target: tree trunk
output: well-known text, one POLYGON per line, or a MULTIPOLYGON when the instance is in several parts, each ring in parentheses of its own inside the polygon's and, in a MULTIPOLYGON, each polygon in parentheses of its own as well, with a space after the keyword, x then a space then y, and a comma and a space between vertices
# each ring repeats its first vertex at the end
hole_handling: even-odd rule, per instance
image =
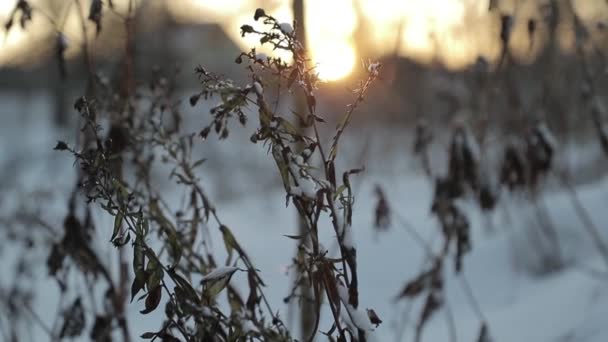
MULTIPOLYGON (((314 302, 312 299, 312 288, 306 285, 310 284, 308 281, 304 281, 300 289, 303 300, 301 301, 300 312, 300 318, 301 340, 307 340, 313 332, 315 321, 315 311, 314 302)), ((306 48, 306 41, 304 0, 293 0, 293 8, 294 18, 296 22, 296 31, 301 42, 306 48)), ((294 98, 296 111, 301 114, 306 113, 307 109, 305 96, 301 91, 296 93, 294 98)), ((303 235, 307 233, 307 229, 304 217, 298 216, 299 234, 303 235)), ((304 134, 306 129, 300 122, 298 128, 300 134, 304 134)), ((302 252, 298 248, 296 259, 301 261, 303 256, 298 255, 302 252)), ((298 274, 296 274, 296 279, 301 275, 304 270, 298 268, 298 274)), ((310 245, 310 238, 301 240, 306 244, 310 245)), ((305 148, 302 146, 298 146, 299 149, 305 148)))

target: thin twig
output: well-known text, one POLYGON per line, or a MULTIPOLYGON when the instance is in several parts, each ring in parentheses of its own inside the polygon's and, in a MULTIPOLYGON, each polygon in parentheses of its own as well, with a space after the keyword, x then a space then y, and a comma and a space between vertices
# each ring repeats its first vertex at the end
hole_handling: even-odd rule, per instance
POLYGON ((567 176, 563 175, 562 177, 558 177, 569 194, 569 198, 578 216, 582 222, 585 229, 590 236, 593 243, 605 262, 608 268, 608 247, 602 237, 599 229, 591 218, 589 213, 582 204, 579 198, 576 190, 572 185, 567 176))
POLYGON ((487 322, 487 321, 482 311, 479 303, 475 297, 471 286, 467 279, 463 271, 459 274, 460 281, 461 279, 461 284, 466 296, 469 303, 477 315, 479 320, 483 322, 487 322))
POLYGON ((447 301, 447 300, 444 299, 444 303, 443 304, 445 310, 447 325, 448 323, 448 328, 449 332, 450 342, 457 342, 457 335, 456 326, 453 314, 447 301))
POLYGON ((399 220, 400 224, 411 237, 422 247, 426 254, 431 260, 435 258, 435 256, 431 246, 420 234, 413 226, 412 224, 408 222, 405 218, 398 213, 394 213, 394 216, 399 220))
POLYGON ((53 332, 51 328, 45 323, 37 313, 33 310, 29 304, 24 301, 22 303, 24 307, 30 314, 39 325, 48 335, 51 340, 53 340, 53 332))

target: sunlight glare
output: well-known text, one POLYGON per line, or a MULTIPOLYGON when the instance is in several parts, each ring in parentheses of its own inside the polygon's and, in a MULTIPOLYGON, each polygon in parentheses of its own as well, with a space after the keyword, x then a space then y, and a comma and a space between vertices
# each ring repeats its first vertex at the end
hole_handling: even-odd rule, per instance
POLYGON ((319 78, 324 81, 335 81, 345 77, 351 73, 355 64, 355 52, 353 46, 345 42, 332 42, 327 40, 320 44, 315 44, 315 48, 316 52, 314 56, 314 61, 316 66, 315 70, 319 74, 319 78))
POLYGON ((305 4, 308 49, 313 63, 316 67, 320 79, 327 81, 336 81, 349 75, 352 71, 355 64, 356 55, 353 40, 353 34, 357 24, 357 19, 351 0, 334 0, 330 1, 320 0, 309 0, 305 4))
MULTIPOLYGON (((359 59, 378 58, 391 54, 412 58, 424 63, 438 61, 448 68, 457 69, 473 63, 479 55, 495 61, 500 51, 496 36, 496 15, 487 12, 488 0, 304 0, 306 23, 306 38, 311 65, 316 67, 320 78, 327 81, 336 81, 349 75, 359 64, 359 59)), ((260 46, 258 37, 254 35, 240 36, 239 28, 245 23, 262 30, 262 23, 253 21, 253 13, 257 7, 262 7, 280 21, 291 24, 293 20, 293 0, 174 0, 166 2, 169 13, 178 23, 218 24, 242 52, 255 47, 257 52, 281 58, 289 62, 291 57, 289 52, 282 50, 273 51, 269 45, 260 46)), ((25 32, 15 25, 8 35, 0 30, 1 47, 0 54, 0 65, 15 65, 21 62, 14 56, 30 51, 31 43, 53 34, 54 28, 38 14, 34 14, 34 21, 25 32)), ((71 9, 62 31, 71 42, 66 54, 68 58, 79 54, 82 32, 76 11, 71 9)), ((578 16, 589 24, 608 17, 608 9, 587 0, 572 0, 578 16)), ((0 22, 5 22, 17 2, 0 0, 0 22)), ((568 31, 560 35, 560 45, 565 51, 573 47, 561 44, 572 33, 568 31)), ((128 0, 114 0, 120 12, 126 11, 128 0)), ((89 39, 95 39, 91 28, 89 39)))
POLYGON ((251 7, 247 5, 248 1, 244 0, 195 0, 194 3, 201 10, 209 14, 220 17, 230 15, 234 15, 243 14, 243 7, 251 7))

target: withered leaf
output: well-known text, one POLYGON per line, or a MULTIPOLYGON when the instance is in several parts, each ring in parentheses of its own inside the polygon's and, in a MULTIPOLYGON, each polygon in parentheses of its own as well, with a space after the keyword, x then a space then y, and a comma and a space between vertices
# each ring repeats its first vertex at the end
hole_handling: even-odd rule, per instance
POLYGON ((203 297, 208 300, 214 300, 219 293, 228 285, 234 273, 239 269, 236 267, 221 267, 212 271, 205 275, 201 281, 201 283, 204 287, 203 293, 203 297))
POLYGON ((307 235, 308 234, 294 235, 288 235, 284 234, 283 236, 284 236, 290 239, 296 240, 300 240, 304 239, 307 235))
POLYGON ((82 114, 85 108, 88 106, 86 98, 83 96, 81 96, 75 101, 74 105, 74 109, 75 109, 80 113, 82 114))
POLYGON ((133 270, 135 274, 136 278, 143 279, 145 262, 145 254, 144 250, 143 239, 139 233, 138 234, 135 241, 133 245, 133 254, 134 252, 133 261, 133 270))
POLYGON ((189 99, 189 102, 192 107, 194 107, 197 103, 200 98, 201 95, 199 94, 194 94, 196 95, 192 95, 189 99))
POLYGON ((390 224, 390 208, 387 201, 383 191, 380 186, 376 185, 375 192, 378 200, 376 204, 374 222, 376 229, 380 230, 380 229, 384 230, 388 228, 390 224))
MULTIPOLYGON (((148 292, 160 286, 162 279, 164 275, 164 272, 156 257, 149 257, 148 264, 145 273, 147 274, 146 285, 148 292)), ((147 253, 153 253, 149 249, 147 253)))
POLYGON ((227 289, 227 295, 229 304, 232 312, 235 313, 239 312, 243 307, 245 305, 240 295, 234 287, 228 284, 227 289))
POLYGON ((121 247, 125 245, 130 241, 131 237, 132 236, 128 233, 119 236, 112 241, 113 245, 116 247, 121 247))
POLYGON ((260 19, 261 17, 265 17, 266 15, 265 10, 261 8, 257 8, 254 14, 254 20, 256 21, 260 19))
POLYGON ((66 150, 70 147, 65 142, 61 141, 57 141, 57 143, 55 147, 52 149, 62 151, 64 150, 66 150))
POLYGON ((111 237, 110 241, 114 241, 114 240, 118 234, 122 226, 123 219, 124 217, 121 211, 118 211, 115 217, 114 224, 113 232, 111 237))
POLYGON ((75 337, 80 336, 86 324, 84 309, 80 297, 78 297, 63 315, 64 321, 60 333, 60 338, 69 337, 75 337))
POLYGON ((442 264, 441 259, 437 259, 434 264, 432 268, 419 274, 416 278, 407 283, 403 290, 401 292, 399 296, 400 298, 407 297, 415 297, 422 293, 425 289, 433 290, 442 288, 442 284, 440 274, 442 264))
POLYGON ((367 309, 367 313, 371 323, 375 325, 377 328, 382 322, 382 321, 373 309, 367 309))
POLYGON ((249 311, 250 309, 250 312, 255 313, 255 307, 259 301, 259 297, 257 293, 257 283, 255 274, 253 270, 249 270, 248 273, 248 283, 250 291, 246 302, 246 306, 249 311))
POLYGON ((50 275, 55 275, 59 269, 61 269, 64 260, 66 255, 61 244, 57 243, 52 246, 50 254, 47 259, 47 266, 50 275))
POLYGON ((145 333, 140 336, 140 338, 145 339, 151 339, 157 335, 157 333, 153 332, 147 332, 145 333))
POLYGON ((145 302, 145 309, 141 311, 140 312, 140 313, 145 314, 147 314, 155 310, 158 306, 162 297, 162 288, 161 286, 157 286, 157 287, 149 291, 148 295, 145 302))
POLYGON ((193 302, 198 302, 198 297, 197 293, 190 283, 190 282, 177 273, 174 268, 170 268, 169 273, 171 277, 174 281, 184 296, 189 300, 193 302))
POLYGON ((132 283, 131 288, 131 303, 137 294, 137 293, 145 287, 146 282, 144 277, 142 276, 136 276, 132 283))

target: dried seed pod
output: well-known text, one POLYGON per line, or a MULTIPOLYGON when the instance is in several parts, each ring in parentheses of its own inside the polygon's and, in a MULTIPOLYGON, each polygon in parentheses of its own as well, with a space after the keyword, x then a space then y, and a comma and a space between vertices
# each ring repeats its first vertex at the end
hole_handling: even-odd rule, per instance
POLYGON ((387 201, 383 191, 380 186, 376 185, 375 190, 376 195, 378 199, 375 210, 375 216, 374 225, 377 230, 385 230, 389 227, 390 223, 390 208, 387 201))
POLYGON ((419 120, 416 125, 415 137, 414 142, 413 150, 415 154, 419 154, 426 150, 428 146, 432 140, 432 134, 429 129, 428 124, 425 120, 419 120))
POLYGON ((254 20, 258 21, 261 17, 265 17, 266 15, 265 10, 261 8, 257 8, 254 14, 254 20))
POLYGON ((435 258, 432 267, 422 272, 414 279, 413 279, 406 284, 398 296, 400 298, 413 298, 418 296, 427 291, 435 291, 443 289, 442 268, 442 258, 435 258))
POLYGON ((456 273, 459 273, 462 269, 462 259, 466 253, 470 252, 472 246, 470 236, 470 225, 468 220, 466 216, 459 210, 454 206, 453 213, 453 222, 454 226, 451 228, 454 230, 456 238, 456 255, 454 260, 456 273))
POLYGON ((513 20, 512 16, 504 14, 501 17, 501 29, 500 36, 503 46, 508 46, 512 30, 513 24, 513 20))
POLYGON ((23 30, 24 28, 25 30, 27 22, 31 21, 32 19, 32 8, 26 0, 19 0, 17 4, 17 7, 21 12, 20 24, 23 30))
POLYGON ((524 157, 516 145, 512 143, 506 147, 500 173, 500 184, 507 186, 511 191, 522 187, 526 184, 525 169, 525 161, 524 157))
POLYGON ((459 183, 467 183, 473 189, 478 189, 478 173, 479 149, 477 144, 471 133, 465 128, 461 126, 456 128, 452 140, 450 147, 449 166, 449 178, 453 181, 459 183))
POLYGON ((556 148, 556 141, 552 134, 544 122, 540 121, 531 131, 531 132, 526 138, 526 155, 529 168, 531 185, 536 185, 541 177, 548 172, 552 165, 554 153, 556 148))
POLYGON ((124 151, 127 147, 130 141, 130 136, 128 128, 118 123, 112 123, 110 128, 106 142, 107 142, 109 152, 112 154, 118 154, 124 151))
POLYGON ((437 213, 441 211, 441 209, 451 204, 453 200, 463 195, 464 193, 464 188, 461 183, 455 181, 449 177, 445 177, 441 178, 437 178, 435 182, 435 188, 434 197, 431 208, 431 213, 437 213))
POLYGON ((370 322, 376 326, 376 328, 383 322, 379 317, 375 311, 376 310, 371 309, 367 309, 367 314, 370 321, 370 322))
POLYGON ((102 20, 103 2, 100 0, 92 0, 90 7, 89 12, 88 20, 92 21, 96 26, 96 33, 98 36, 101 31, 102 25, 102 20))

